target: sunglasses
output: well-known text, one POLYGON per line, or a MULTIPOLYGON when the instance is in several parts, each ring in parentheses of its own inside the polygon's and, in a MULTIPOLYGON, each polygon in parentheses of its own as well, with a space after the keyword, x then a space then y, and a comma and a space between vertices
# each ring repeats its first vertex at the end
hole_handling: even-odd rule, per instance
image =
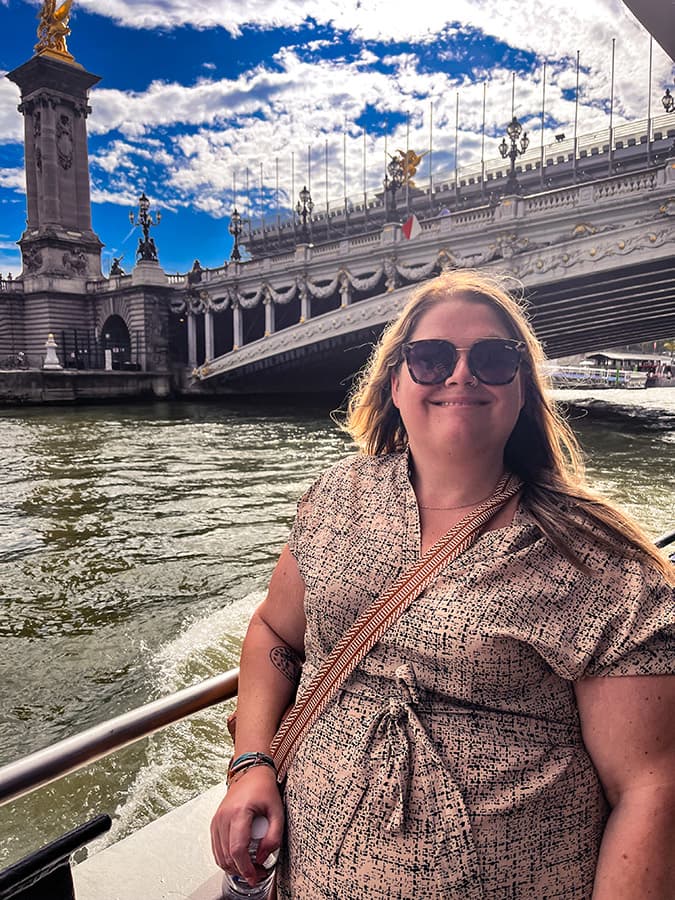
POLYGON ((453 374, 458 361, 460 350, 468 350, 467 362, 470 372, 482 383, 488 385, 506 385, 513 381, 521 364, 525 347, 524 342, 498 338, 485 338, 477 341, 468 348, 459 348, 447 340, 437 339, 419 340, 406 343, 402 346, 403 355, 410 375, 414 382, 424 385, 440 384, 453 374))

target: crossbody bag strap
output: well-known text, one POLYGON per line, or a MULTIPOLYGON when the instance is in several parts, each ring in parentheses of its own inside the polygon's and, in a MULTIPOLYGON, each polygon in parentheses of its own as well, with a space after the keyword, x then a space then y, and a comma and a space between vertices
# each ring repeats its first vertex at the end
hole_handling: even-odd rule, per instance
POLYGON ((454 526, 424 554, 422 558, 410 567, 357 618, 333 648, 280 727, 271 745, 271 752, 276 764, 279 782, 283 781, 297 748, 337 692, 361 661, 383 635, 436 577, 443 568, 467 549, 475 542, 485 526, 496 514, 522 487, 521 479, 508 474, 501 478, 493 494, 454 526))

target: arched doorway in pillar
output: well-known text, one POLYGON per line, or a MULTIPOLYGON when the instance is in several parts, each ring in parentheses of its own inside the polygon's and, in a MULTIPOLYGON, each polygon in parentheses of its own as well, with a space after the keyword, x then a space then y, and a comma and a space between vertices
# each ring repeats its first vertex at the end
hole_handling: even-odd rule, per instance
POLYGON ((100 332, 100 345, 103 349, 106 360, 105 368, 108 368, 108 359, 113 370, 117 370, 129 368, 131 364, 131 339, 127 325, 119 315, 111 315, 105 321, 100 332))

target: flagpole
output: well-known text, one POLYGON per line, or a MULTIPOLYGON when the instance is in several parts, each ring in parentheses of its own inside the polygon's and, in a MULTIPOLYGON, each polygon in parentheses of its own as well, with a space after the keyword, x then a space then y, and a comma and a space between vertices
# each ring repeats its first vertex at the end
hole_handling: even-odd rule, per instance
POLYGON ((409 157, 409 145, 410 123, 410 114, 408 111, 407 114, 406 141, 406 160, 404 168, 404 173, 406 189, 406 211, 409 215, 410 209, 409 186, 409 167, 408 163, 409 157))
POLYGON ((577 49, 576 70, 576 80, 575 103, 574 134, 574 157, 573 161, 574 165, 574 180, 577 181, 577 167, 578 145, 578 119, 579 97, 579 83, 580 61, 580 51, 577 49))
POLYGON ((429 154, 429 201, 430 213, 433 214, 433 171, 432 167, 433 147, 433 101, 430 101, 430 109, 429 154))
POLYGON ((513 119, 515 115, 515 71, 513 71, 512 74, 512 118, 513 119))
POLYGON ((247 165, 246 170, 246 175, 245 179, 248 213, 247 219, 248 221, 248 235, 250 241, 251 235, 251 231, 252 209, 250 189, 249 171, 249 167, 247 165))
POLYGON ((263 244, 266 249, 265 221, 264 214, 264 203, 263 182, 264 178, 263 169, 263 160, 260 163, 260 188, 259 195, 260 199, 261 215, 261 224, 263 239, 263 244))
POLYGON ((481 151, 481 197, 484 197, 485 193, 485 137, 486 115, 486 83, 484 80, 483 85, 483 94, 482 117, 482 128, 481 151))
POLYGON ((459 91, 456 94, 456 110, 455 133, 455 205, 458 206, 458 193, 459 189, 458 184, 458 142, 459 120, 459 91))
POLYGON ((648 87, 648 108, 647 131, 647 161, 648 167, 651 163, 651 143, 652 139, 651 132, 651 101, 652 79, 653 37, 654 36, 650 35, 649 50, 649 64, 648 87))
POLYGON ((293 150, 291 153, 291 200, 290 205, 293 224, 294 236, 296 233, 295 198, 295 154, 293 150))
POLYGON ((343 128, 343 158, 344 202, 345 230, 345 235, 348 235, 348 212, 347 181, 347 146, 346 123, 346 119, 343 128))
POLYGON ((612 175, 613 155, 613 117, 614 95, 615 52, 615 47, 616 39, 612 37, 612 52, 611 75, 610 117, 609 132, 609 165, 608 174, 612 175))
POLYGON ((540 185, 543 190, 544 184, 544 139, 545 117, 545 101, 546 79, 546 60, 544 60, 543 69, 542 103, 541 122, 541 136, 540 159, 540 185))
POLYGON ((311 155, 310 146, 308 143, 307 152, 307 168, 308 172, 307 183, 307 187, 311 195, 311 155))
POLYGON ((279 162, 278 157, 275 157, 275 184, 276 206, 277 239, 279 239, 280 235, 280 217, 279 194, 279 162))
POLYGON ((367 190, 367 134, 365 126, 363 128, 363 203, 365 220, 367 221, 368 217, 367 190))
POLYGON ((325 137, 325 184, 326 226, 326 237, 329 238, 329 200, 328 177, 328 139, 325 137))

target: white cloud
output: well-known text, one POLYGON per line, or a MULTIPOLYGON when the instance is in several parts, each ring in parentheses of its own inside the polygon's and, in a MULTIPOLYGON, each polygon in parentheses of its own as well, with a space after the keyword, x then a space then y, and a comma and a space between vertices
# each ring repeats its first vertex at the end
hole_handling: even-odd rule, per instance
POLYGON ((0 170, 0 187, 11 189, 25 194, 25 173, 23 168, 5 168, 0 170))
POLYGON ((0 70, 0 143, 17 143, 23 140, 23 123, 21 115, 17 111, 17 106, 21 100, 18 88, 5 78, 6 72, 0 70))

